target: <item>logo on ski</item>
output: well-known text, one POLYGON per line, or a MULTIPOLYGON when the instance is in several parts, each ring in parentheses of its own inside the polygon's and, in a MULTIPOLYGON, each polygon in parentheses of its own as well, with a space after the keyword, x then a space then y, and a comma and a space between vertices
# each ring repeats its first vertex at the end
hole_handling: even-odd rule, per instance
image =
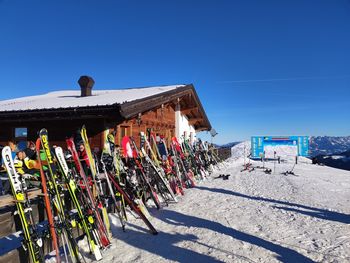
POLYGON ((53 163, 53 160, 50 149, 49 148, 48 140, 47 135, 42 135, 41 137, 45 152, 46 153, 48 162, 51 164, 53 163))

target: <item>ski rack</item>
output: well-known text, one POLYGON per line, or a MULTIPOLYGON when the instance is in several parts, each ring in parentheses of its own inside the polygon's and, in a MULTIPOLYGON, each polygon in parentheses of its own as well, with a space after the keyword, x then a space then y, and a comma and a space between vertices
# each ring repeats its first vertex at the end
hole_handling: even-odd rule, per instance
MULTIPOLYGON (((4 208, 3 207, 15 205, 16 201, 17 202, 13 196, 8 194, 6 195, 0 196, 0 208, 4 208)), ((31 200, 35 200, 35 199, 39 198, 42 192, 42 190, 37 188, 30 188, 32 189, 28 189, 28 194, 27 198, 31 200)))
MULTIPOLYGON (((175 160, 178 164, 182 163, 184 172, 189 169, 196 169, 196 164, 198 161, 198 167, 200 166, 204 167, 204 168, 207 173, 209 165, 214 165, 214 160, 218 167, 226 167, 226 163, 223 161, 215 154, 214 149, 211 149, 212 155, 208 155, 209 151, 205 149, 205 147, 201 150, 199 146, 197 149, 196 145, 181 145, 180 143, 181 152, 185 151, 193 157, 192 164, 183 164, 184 160, 180 154, 175 151, 176 160, 175 160)), ((68 220, 71 218, 76 220, 78 216, 75 208, 73 202, 71 205, 71 198, 68 199, 70 200, 66 202, 66 206, 68 207, 72 206, 73 210, 69 209, 64 209, 68 220)), ((59 192, 59 196, 63 196, 69 193, 69 190, 62 179, 64 177, 61 170, 58 176, 62 178, 57 178, 58 187, 63 188, 59 192)), ((29 190, 27 194, 29 199, 41 199, 45 196, 40 189, 32 189, 34 190, 29 190)), ((4 197, 0 197, 0 207, 10 205, 14 205, 19 201, 15 201, 12 196, 9 195, 4 197)), ((119 183, 113 173, 114 172, 107 171, 107 177, 111 176, 107 179, 111 179, 112 185, 114 180, 120 188, 120 191, 124 190, 124 185, 119 183)), ((80 232, 81 236, 77 236, 78 228, 74 225, 72 231, 74 231, 73 236, 75 240, 79 239, 84 236, 84 232, 80 232)), ((147 221, 147 217, 145 217, 144 220, 147 226, 149 227, 152 234, 157 234, 157 232, 147 221)), ((230 175, 226 175, 222 174, 220 178, 224 180, 228 179, 230 175)), ((100 167, 96 164, 94 171, 98 176, 99 172, 98 169, 100 167)), ((58 163, 55 163, 55 172, 61 169, 58 163)), ((47 224, 43 224, 43 227, 39 227, 45 230, 43 231, 49 232, 46 230, 48 228, 47 224)), ((157 166, 157 164, 161 166, 163 165, 159 163, 152 162, 156 167, 154 168, 164 169, 157 166)), ((62 224, 56 225, 55 223, 55 228, 58 232, 62 224)), ((78 168, 73 168, 72 173, 78 172, 78 168)), ((48 251, 44 251, 44 255, 48 256, 48 251)), ((97 162, 102 160, 93 157, 97 162)), ((167 153, 167 157, 171 159, 171 155, 167 153)), ((164 176, 163 171, 160 171, 160 175, 164 176)), ((175 169, 173 163, 170 168, 175 169)), ((153 161, 150 155, 146 159, 150 158, 151 161, 153 161)), ((60 246, 61 253, 64 248, 60 246)), ((42 224, 41 220, 36 225, 42 224)), ((47 165, 45 161, 44 161, 43 165, 47 165)), ((20 236, 16 241, 21 239, 20 236)), ((38 222, 37 218, 34 222, 38 222)), ((96 163, 91 162, 92 165, 96 163)), ((157 147, 155 150, 159 150, 157 147)), ((75 164, 72 161, 71 164, 75 164)), ((106 178, 100 178, 104 180, 106 178)), ((64 260, 63 256, 61 260, 64 260)), ((46 248, 48 246, 45 244, 46 248)), ((88 140, 85 141, 88 143, 88 140)), ((188 176, 187 174, 184 176, 188 176)), ((60 210, 63 211, 63 209, 60 210)))

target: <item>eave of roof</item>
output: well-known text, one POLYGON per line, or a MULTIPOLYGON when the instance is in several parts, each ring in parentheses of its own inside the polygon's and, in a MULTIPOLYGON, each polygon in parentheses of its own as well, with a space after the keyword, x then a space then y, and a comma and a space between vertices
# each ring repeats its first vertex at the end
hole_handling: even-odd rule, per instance
POLYGON ((95 90, 91 96, 82 97, 79 90, 66 90, 50 92, 45 94, 18 98, 0 101, 0 112, 41 110, 60 109, 72 109, 80 107, 109 106, 144 98, 171 90, 173 90, 184 85, 170 85, 168 86, 161 86, 137 88, 110 90, 95 90))
POLYGON ((199 110, 203 118, 204 122, 204 126, 200 126, 198 130, 211 130, 211 125, 194 87, 192 83, 178 88, 174 90, 167 91, 163 93, 133 101, 121 104, 120 109, 121 114, 125 119, 129 119, 134 117, 141 113, 151 110, 169 102, 175 101, 176 99, 190 94, 193 95, 195 102, 199 107, 199 110))
POLYGON ((49 118, 54 115, 58 116, 62 116, 61 119, 66 119, 77 118, 83 114, 86 116, 97 114, 101 112, 101 111, 113 113, 117 118, 120 117, 125 119, 129 119, 134 117, 141 113, 147 112, 156 108, 163 104, 175 101, 179 98, 189 95, 193 95, 192 97, 199 108, 199 112, 203 118, 203 122, 195 128, 198 130, 211 130, 211 125, 193 85, 189 84, 190 85, 178 85, 174 88, 167 91, 160 92, 153 95, 130 101, 105 105, 80 106, 52 108, 3 111, 0 110, 0 122, 13 121, 17 121, 13 118, 27 118, 25 119, 36 118, 45 116, 49 118))

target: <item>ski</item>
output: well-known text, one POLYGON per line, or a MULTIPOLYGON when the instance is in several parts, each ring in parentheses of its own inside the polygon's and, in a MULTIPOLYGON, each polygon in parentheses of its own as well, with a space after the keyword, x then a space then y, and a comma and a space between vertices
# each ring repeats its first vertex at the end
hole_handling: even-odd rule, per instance
POLYGON ((162 208, 157 194, 154 188, 151 184, 148 177, 146 176, 143 165, 142 164, 139 159, 141 159, 138 149, 135 142, 131 137, 125 136, 123 139, 123 144, 124 152, 130 152, 131 149, 132 155, 128 157, 136 164, 137 170, 142 180, 142 181, 146 187, 147 190, 157 208, 158 209, 162 208))
POLYGON ((89 142, 85 125, 81 128, 80 132, 81 138, 82 138, 85 150, 88 157, 89 162, 89 166, 93 181, 94 181, 96 188, 99 202, 98 206, 101 210, 106 232, 110 238, 111 237, 112 237, 111 229, 110 228, 110 224, 107 211, 106 206, 102 204, 101 199, 105 198, 104 197, 102 183, 99 177, 98 169, 98 165, 96 165, 95 159, 91 150, 89 142))
POLYGON ((81 178, 88 196, 88 200, 90 203, 92 210, 93 213, 96 220, 97 227, 100 240, 102 246, 106 248, 111 244, 107 234, 106 226, 105 226, 103 221, 100 215, 98 205, 97 205, 94 197, 90 188, 90 187, 87 176, 86 176, 78 155, 77 151, 75 147, 74 140, 73 138, 68 138, 70 139, 66 139, 67 146, 72 155, 77 171, 81 178))
POLYGON ((38 263, 43 262, 44 258, 42 248, 43 243, 41 238, 38 236, 38 232, 36 226, 34 222, 30 205, 29 199, 26 198, 26 194, 23 185, 21 181, 20 175, 16 172, 11 152, 11 148, 9 146, 5 146, 2 151, 2 159, 9 177, 12 193, 15 200, 17 212, 21 222, 24 240, 24 247, 28 252, 31 259, 33 263, 38 263))
MULTIPOLYGON (((90 223, 88 219, 86 219, 90 216, 84 214, 82 208, 82 204, 80 203, 76 194, 78 187, 73 177, 72 173, 67 164, 63 151, 61 147, 55 147, 55 156, 62 174, 64 176, 65 182, 71 198, 72 203, 77 211, 79 219, 79 222, 83 229, 87 238, 88 244, 89 244, 90 252, 94 254, 95 258, 97 261, 102 259, 102 255, 100 250, 96 243, 96 241, 94 238, 93 228, 93 224, 90 223)), ((90 221, 94 220, 91 217, 90 221)))
POLYGON ((65 208, 64 200, 63 200, 62 196, 64 196, 63 188, 59 181, 56 166, 54 162, 54 157, 51 151, 48 136, 48 131, 44 128, 40 130, 39 135, 41 146, 42 151, 42 155, 38 156, 42 165, 44 160, 45 162, 46 171, 44 173, 49 186, 49 192, 51 201, 57 213, 57 223, 61 233, 62 244, 65 255, 66 260, 68 263, 68 256, 66 250, 65 251, 67 245, 69 255, 72 262, 80 262, 80 255, 78 246, 72 232, 72 226, 65 215, 69 213, 65 208))
POLYGON ((186 180, 185 180, 187 188, 188 187, 193 187, 195 186, 195 182, 194 180, 192 171, 190 170, 188 166, 186 166, 184 162, 185 158, 181 146, 178 141, 176 137, 173 137, 172 140, 172 147, 174 155, 174 156, 178 161, 180 164, 183 171, 183 175, 185 176, 186 180))
POLYGON ((144 222, 148 227, 150 230, 152 234, 157 235, 158 233, 158 232, 151 223, 141 210, 137 204, 123 189, 116 181, 110 173, 108 173, 107 176, 109 176, 110 179, 113 185, 114 185, 118 192, 120 192, 125 199, 127 203, 130 207, 144 222))
MULTIPOLYGON (((104 168, 115 174, 116 178, 119 183, 121 182, 121 170, 123 170, 121 165, 122 161, 121 161, 119 153, 115 144, 115 139, 113 134, 109 132, 109 129, 104 131, 104 146, 101 157, 101 163, 106 166, 104 168)), ((117 202, 116 209, 120 208, 119 209, 118 213, 121 213, 122 217, 121 220, 122 225, 126 223, 122 221, 127 221, 127 217, 125 208, 125 204, 124 197, 116 190, 114 198, 117 202)), ((110 185, 110 181, 108 184, 110 185)))
MULTIPOLYGON (((165 178, 165 174, 164 171, 160 165, 159 162, 155 162, 157 163, 157 167, 156 165, 151 159, 148 155, 144 148, 142 146, 141 151, 146 160, 151 166, 155 172, 158 176, 160 180, 160 181, 170 195, 174 202, 178 202, 178 201, 168 182, 165 178)), ((143 132, 140 132, 140 137, 143 138, 144 141, 146 146, 155 160, 157 160, 157 158, 151 147, 151 146, 147 138, 143 132)))
POLYGON ((43 163, 40 156, 41 156, 41 140, 39 137, 36 141, 36 147, 37 159, 40 165, 40 169, 41 183, 44 200, 46 213, 48 221, 50 235, 52 240, 53 249, 55 250, 56 256, 56 261, 59 262, 61 261, 60 257, 60 253, 58 241, 58 236, 56 232, 56 228, 54 218, 54 216, 52 212, 51 204, 48 187, 48 183, 46 177, 43 167, 43 163))

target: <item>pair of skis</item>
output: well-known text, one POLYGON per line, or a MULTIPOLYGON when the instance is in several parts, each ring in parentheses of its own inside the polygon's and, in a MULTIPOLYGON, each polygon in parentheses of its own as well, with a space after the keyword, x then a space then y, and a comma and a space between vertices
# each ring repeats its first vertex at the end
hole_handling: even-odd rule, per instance
MULTIPOLYGON (((80 253, 76 241, 73 236, 72 229, 74 220, 70 221, 70 212, 65 209, 64 199, 63 199, 65 188, 67 189, 78 216, 78 222, 87 237, 90 250, 95 256, 96 261, 102 258, 100 247, 104 248, 110 245, 106 228, 100 214, 100 204, 96 203, 91 191, 90 186, 79 159, 79 157, 72 138, 67 140, 68 149, 71 151, 78 173, 78 177, 82 179, 84 185, 83 190, 76 182, 72 169, 68 168, 63 151, 61 147, 56 147, 53 152, 49 144, 48 133, 46 129, 42 129, 36 142, 36 151, 40 168, 40 174, 44 201, 48 222, 48 227, 53 247, 56 254, 56 262, 61 262, 61 250, 64 251, 65 262, 78 262, 85 261, 80 253), (82 194, 88 204, 87 208, 82 205, 83 201, 77 194, 82 194), (57 161, 58 166, 58 170, 56 165, 54 161, 57 161), (61 179, 58 173, 59 168, 61 179)), ((24 241, 23 246, 28 252, 32 262, 43 262, 44 258, 42 245, 43 241, 38 232, 32 216, 29 199, 27 198, 25 180, 16 172, 10 147, 5 147, 2 152, 4 163, 9 176, 13 195, 16 201, 17 212, 20 218, 23 230, 24 241)), ((121 194, 133 211, 139 215, 150 229, 153 234, 157 234, 156 230, 133 199, 120 185, 115 176, 108 172, 107 177, 111 193, 112 194, 113 187, 121 194)), ((83 131, 84 146, 88 149, 90 163, 93 164, 91 153, 87 140, 86 131, 83 131)))
POLYGON ((184 186, 188 188, 193 187, 196 185, 193 173, 186 162, 186 159, 181 146, 176 137, 174 137, 173 136, 171 145, 173 156, 176 161, 179 168, 182 172, 181 173, 183 178, 184 186))
POLYGON ((163 169, 160 165, 157 158, 156 154, 154 153, 152 148, 148 140, 148 139, 143 132, 140 132, 140 136, 142 141, 144 141, 144 147, 141 146, 141 150, 142 154, 145 159, 146 162, 148 163, 155 173, 157 177, 156 180, 158 182, 159 188, 164 188, 167 193, 168 194, 169 194, 171 198, 174 202, 178 202, 176 197, 167 180, 163 169), (152 161, 152 160, 147 153, 147 149, 151 153, 151 157, 152 155, 154 161, 152 161))
POLYGON ((37 227, 33 219, 32 212, 31 204, 26 192, 27 190, 24 179, 17 172, 15 168, 11 150, 10 146, 5 146, 2 151, 2 159, 9 177, 9 181, 11 185, 12 193, 15 199, 16 207, 18 216, 19 216, 23 231, 23 243, 22 243, 24 250, 28 251, 29 257, 33 263, 38 263, 43 262, 44 258, 43 251, 43 243, 42 239, 38 234, 37 227))
POLYGON ((105 230, 109 237, 111 237, 112 236, 110 228, 110 224, 107 210, 108 202, 104 193, 104 189, 103 188, 101 179, 99 175, 98 165, 97 160, 91 150, 87 134, 86 128, 87 127, 83 126, 80 132, 83 143, 87 156, 88 156, 89 166, 91 174, 94 184, 95 188, 94 189, 97 193, 96 199, 98 203, 98 205, 102 213, 102 218, 105 226, 105 230), (104 203, 103 205, 103 201, 105 201, 104 203))
POLYGON ((48 138, 48 133, 46 129, 42 129, 39 133, 39 138, 37 139, 36 146, 37 157, 40 164, 40 172, 45 205, 48 219, 50 232, 54 249, 56 252, 56 261, 60 262, 59 236, 61 239, 62 246, 66 262, 81 262, 83 258, 79 251, 77 243, 72 232, 72 225, 68 218, 68 212, 65 208, 64 199, 64 192, 63 187, 60 181, 54 161, 54 156, 51 150, 48 138), (54 217, 55 212, 57 216, 54 217))
MULTIPOLYGON (((125 230, 125 217, 126 219, 125 210, 122 214, 121 208, 115 198, 116 194, 120 194, 122 199, 126 201, 129 206, 145 223, 149 227, 151 234, 156 234, 158 233, 142 211, 139 206, 127 192, 121 187, 120 183, 116 179, 116 174, 111 171, 107 171, 105 163, 103 159, 103 154, 101 160, 103 171, 105 175, 107 186, 110 192, 110 196, 116 207, 118 216, 120 220, 123 230, 125 230)), ((98 175, 98 163, 96 162, 96 158, 93 158, 89 143, 87 134, 85 126, 81 130, 81 136, 83 140, 84 146, 88 156, 89 157, 90 167, 94 176, 99 180, 98 175)), ((116 158, 116 156, 111 156, 112 158, 116 158)), ((113 161, 114 165, 116 162, 114 159, 113 161)), ((119 169, 116 166, 115 169, 119 169)), ((74 159, 75 154, 73 154, 74 159)))
POLYGON ((126 184, 121 185, 120 170, 120 164, 121 160, 116 158, 118 158, 114 143, 108 139, 108 129, 105 133, 105 148, 103 154, 101 156, 101 161, 110 193, 110 195, 116 207, 119 218, 122 224, 123 230, 125 230, 125 226, 126 212, 124 207, 125 203, 129 205, 130 209, 136 213, 144 222, 147 226, 152 234, 156 235, 158 232, 151 223, 146 216, 142 208, 141 202, 135 199, 132 194, 129 194, 126 188, 126 184), (116 196, 120 196, 122 202, 118 202, 116 199, 116 196), (111 161, 112 165, 106 163, 108 158, 112 159, 111 161))
POLYGON ((125 146, 126 144, 128 150, 129 146, 132 150, 132 157, 129 156, 129 160, 130 162, 135 164, 136 172, 141 179, 141 182, 144 186, 146 191, 150 196, 157 208, 158 209, 162 208, 161 207, 161 203, 157 194, 156 190, 152 184, 151 179, 147 174, 142 163, 140 152, 135 142, 132 137, 124 137, 123 140, 128 142, 122 144, 125 146))
MULTIPOLYGON (((38 160, 40 164, 40 169, 42 188, 52 244, 56 254, 56 263, 61 261, 57 229, 61 229, 61 234, 63 249, 65 253, 66 262, 69 262, 68 257, 67 247, 69 251, 69 256, 72 262, 80 262, 80 257, 76 242, 72 235, 71 228, 66 218, 63 201, 61 198, 61 188, 58 184, 58 179, 53 164, 53 157, 49 145, 47 131, 43 129, 39 133, 39 137, 36 143, 36 149, 38 160), (56 208, 57 218, 54 217, 53 206, 56 208), (43 163, 45 159, 46 170, 43 169, 43 163)), ((27 196, 25 180, 16 172, 10 147, 6 146, 2 151, 2 156, 10 181, 12 192, 15 199, 17 211, 22 225, 24 240, 23 247, 28 251, 32 263, 43 262, 44 258, 42 245, 43 243, 33 219, 30 202, 27 196)))
POLYGON ((96 227, 98 239, 102 247, 106 248, 110 245, 110 241, 108 237, 108 233, 106 227, 102 218, 100 214, 100 207, 103 205, 99 201, 97 202, 90 188, 90 184, 79 158, 78 152, 77 152, 73 137, 66 140, 68 149, 71 153, 79 176, 82 180, 83 187, 83 191, 85 191, 87 195, 86 202, 88 202, 91 210, 91 215, 93 219, 94 223, 96 227))
POLYGON ((82 207, 84 207, 81 203, 78 198, 77 193, 80 190, 76 183, 74 176, 68 166, 65 158, 64 153, 61 147, 55 147, 55 155, 65 182, 70 195, 71 200, 77 212, 78 216, 79 224, 82 228, 86 236, 90 251, 95 256, 95 260, 99 260, 103 258, 98 244, 96 229, 93 220, 92 216, 86 213, 87 207, 84 212, 82 207))
POLYGON ((203 180, 207 177, 207 173, 205 169, 204 168, 205 164, 201 157, 199 153, 199 151, 195 151, 195 146, 190 144, 188 139, 184 139, 183 142, 184 148, 187 152, 191 163, 192 163, 192 168, 193 166, 196 175, 199 180, 203 180))

